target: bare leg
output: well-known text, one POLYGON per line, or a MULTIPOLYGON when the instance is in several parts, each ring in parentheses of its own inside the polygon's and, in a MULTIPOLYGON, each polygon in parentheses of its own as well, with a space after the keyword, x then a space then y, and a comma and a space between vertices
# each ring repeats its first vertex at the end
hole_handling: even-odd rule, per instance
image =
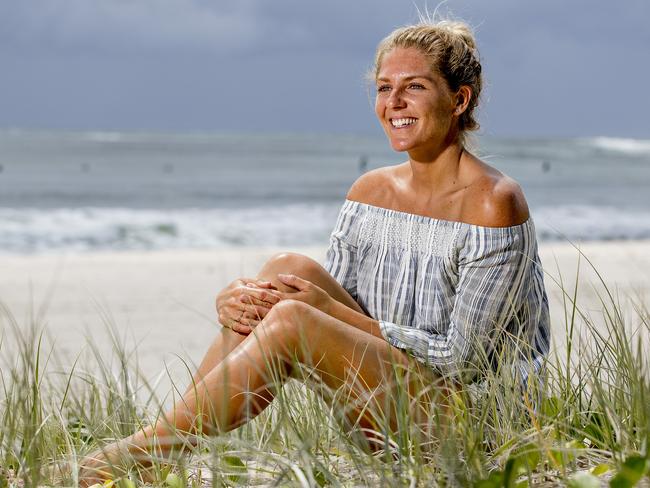
MULTIPOLYGON (((106 467, 105 456, 113 463, 119 464, 119 453, 141 454, 145 451, 169 452, 177 441, 176 433, 212 433, 233 429, 258 414, 273 400, 275 393, 268 380, 273 375, 279 385, 294 372, 292 358, 307 366, 316 366, 323 385, 333 391, 346 387, 347 413, 351 423, 364 428, 377 428, 377 413, 391 416, 391 395, 398 381, 394 366, 411 372, 413 365, 407 355, 381 339, 368 334, 300 302, 286 300, 276 305, 259 327, 247 337, 227 329, 219 336, 202 362, 193 384, 181 400, 158 422, 111 446, 94 462, 83 463, 89 467, 106 467), (269 364, 280 366, 272 372, 269 364)), ((336 299, 361 312, 360 307, 340 285, 314 260, 295 254, 280 254, 267 262, 258 277, 273 282, 279 289, 286 288, 277 279, 277 273, 293 273, 315 283, 336 299)), ((436 377, 427 369, 424 374, 429 376, 428 385, 435 384, 436 377)), ((396 428, 394 417, 388 422, 396 428)))
POLYGON ((223 326, 217 337, 211 345, 206 353, 193 377, 192 383, 187 387, 186 394, 193 389, 195 384, 199 382, 218 364, 229 354, 239 346, 239 345, 248 337, 223 326))
MULTIPOLYGON (((358 406, 359 424, 372 426, 376 420, 374 415, 388 403, 398 380, 394 367, 413 372, 414 365, 407 355, 384 341, 331 317, 303 303, 289 300, 276 305, 265 321, 239 347, 208 374, 200 385, 183 398, 167 416, 168 424, 159 424, 156 428, 156 435, 170 435, 169 424, 179 431, 196 432, 199 423, 205 433, 223 432, 239 426, 261 411, 273 400, 274 392, 268 380, 273 376, 280 384, 294 373, 292 359, 305 366, 315 367, 323 384, 333 391, 345 388, 352 404, 359 400, 370 406, 367 416, 361 412, 363 405, 358 406)), ((144 431, 131 439, 136 444, 141 444, 146 438, 144 431)), ((435 384, 435 375, 427 370, 419 370, 418 374, 429 375, 430 384, 435 384)), ((152 427, 149 437, 155 432, 152 427)))
MULTIPOLYGON (((311 258, 295 253, 281 253, 273 256, 266 262, 258 274, 258 279, 271 281, 278 289, 286 291, 287 287, 276 279, 279 273, 293 274, 310 281, 326 291, 331 296, 352 309, 362 312, 358 304, 322 266, 311 258)), ((191 389, 230 353, 245 340, 247 336, 235 332, 230 329, 223 327, 221 332, 212 344, 202 360, 193 378, 193 383, 188 386, 186 393, 191 389)))
MULTIPOLYGON (((122 441, 108 453, 127 452, 135 454, 153 450, 164 453, 173 447, 179 432, 193 434, 223 432, 237 427, 262 411, 275 397, 274 385, 269 385, 269 378, 273 377, 278 387, 295 372, 293 358, 300 364, 315 368, 323 385, 333 391, 342 389, 351 408, 348 413, 355 424, 361 427, 377 429, 379 418, 385 417, 391 429, 398 425, 393 413, 396 408, 391 399, 399 379, 395 367, 409 372, 413 366, 408 356, 385 341, 353 327, 301 302, 286 300, 276 305, 261 325, 211 371, 162 418, 155 425, 147 427, 122 441)), ((412 419, 419 422, 422 411, 417 400, 412 419)), ((429 384, 435 384, 434 373, 424 372, 430 376, 429 384)), ((406 381, 411 383, 407 372, 406 381)))

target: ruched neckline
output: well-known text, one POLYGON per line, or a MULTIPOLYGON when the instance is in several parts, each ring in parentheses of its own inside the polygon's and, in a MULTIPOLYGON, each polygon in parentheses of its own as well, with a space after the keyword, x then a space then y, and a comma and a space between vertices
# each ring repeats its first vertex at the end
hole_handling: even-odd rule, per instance
POLYGON ((344 204, 350 208, 359 207, 365 208, 375 213, 381 214, 387 217, 391 217, 407 219, 411 221, 426 223, 435 223, 439 225, 444 225, 456 227, 463 227, 479 229, 483 232, 497 232, 506 233, 509 231, 517 231, 524 227, 532 225, 532 219, 530 216, 522 223, 510 226, 498 227, 485 226, 459 221, 449 220, 401 211, 361 202, 354 200, 346 199, 344 204))

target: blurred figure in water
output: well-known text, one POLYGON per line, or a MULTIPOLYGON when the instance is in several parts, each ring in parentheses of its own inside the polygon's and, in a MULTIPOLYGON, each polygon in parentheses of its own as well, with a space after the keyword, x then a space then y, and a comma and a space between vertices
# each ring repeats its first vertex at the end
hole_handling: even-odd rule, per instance
POLYGON ((358 168, 359 166, 359 173, 362 174, 366 172, 368 164, 368 159, 366 155, 362 154, 359 159, 358 168))

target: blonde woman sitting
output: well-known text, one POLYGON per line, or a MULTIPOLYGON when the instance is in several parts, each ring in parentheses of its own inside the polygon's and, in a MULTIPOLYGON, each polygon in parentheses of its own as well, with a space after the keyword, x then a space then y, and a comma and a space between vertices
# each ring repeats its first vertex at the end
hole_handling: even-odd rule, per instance
MULTIPOLYGON (((393 412, 400 381, 415 382, 443 393, 461 378, 466 382, 481 376, 481 367, 496 362, 507 337, 520 337, 527 346, 521 350, 513 372, 525 383, 529 374, 539 370, 549 347, 548 309, 534 228, 522 191, 515 181, 478 159, 465 148, 465 134, 478 127, 474 116, 481 89, 481 66, 472 33, 464 23, 453 22, 415 24, 395 30, 379 44, 375 58, 376 114, 393 149, 409 155, 405 163, 368 172, 352 185, 335 226, 324 266, 300 254, 281 254, 270 259, 255 278, 239 278, 217 295, 218 315, 223 328, 208 351, 184 397, 155 423, 85 459, 81 475, 84 484, 109 475, 124 454, 164 453, 173 448, 178 433, 214 435, 240 426, 269 406, 283 381, 295 376, 320 391, 345 389, 348 403, 343 406, 351 428, 357 432, 377 432, 377 419, 383 418, 390 429, 397 428, 393 412), (316 372, 305 379, 298 372, 303 364, 316 372), (272 366, 276 384, 268 384, 272 366)), ((431 396, 412 398, 412 422, 427 423, 431 396)))

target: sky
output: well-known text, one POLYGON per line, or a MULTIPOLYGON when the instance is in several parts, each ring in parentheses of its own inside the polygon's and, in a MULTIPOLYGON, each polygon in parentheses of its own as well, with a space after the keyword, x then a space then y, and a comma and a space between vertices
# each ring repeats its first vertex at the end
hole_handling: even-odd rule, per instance
POLYGON ((479 114, 482 135, 506 137, 569 137, 598 136, 650 138, 650 91, 650 0, 449 0, 443 4, 395 0, 0 0, 0 128, 96 130, 380 134, 373 110, 374 89, 365 80, 377 43, 394 28, 417 21, 419 11, 438 11, 468 21, 475 29, 484 69, 486 85, 479 114))

